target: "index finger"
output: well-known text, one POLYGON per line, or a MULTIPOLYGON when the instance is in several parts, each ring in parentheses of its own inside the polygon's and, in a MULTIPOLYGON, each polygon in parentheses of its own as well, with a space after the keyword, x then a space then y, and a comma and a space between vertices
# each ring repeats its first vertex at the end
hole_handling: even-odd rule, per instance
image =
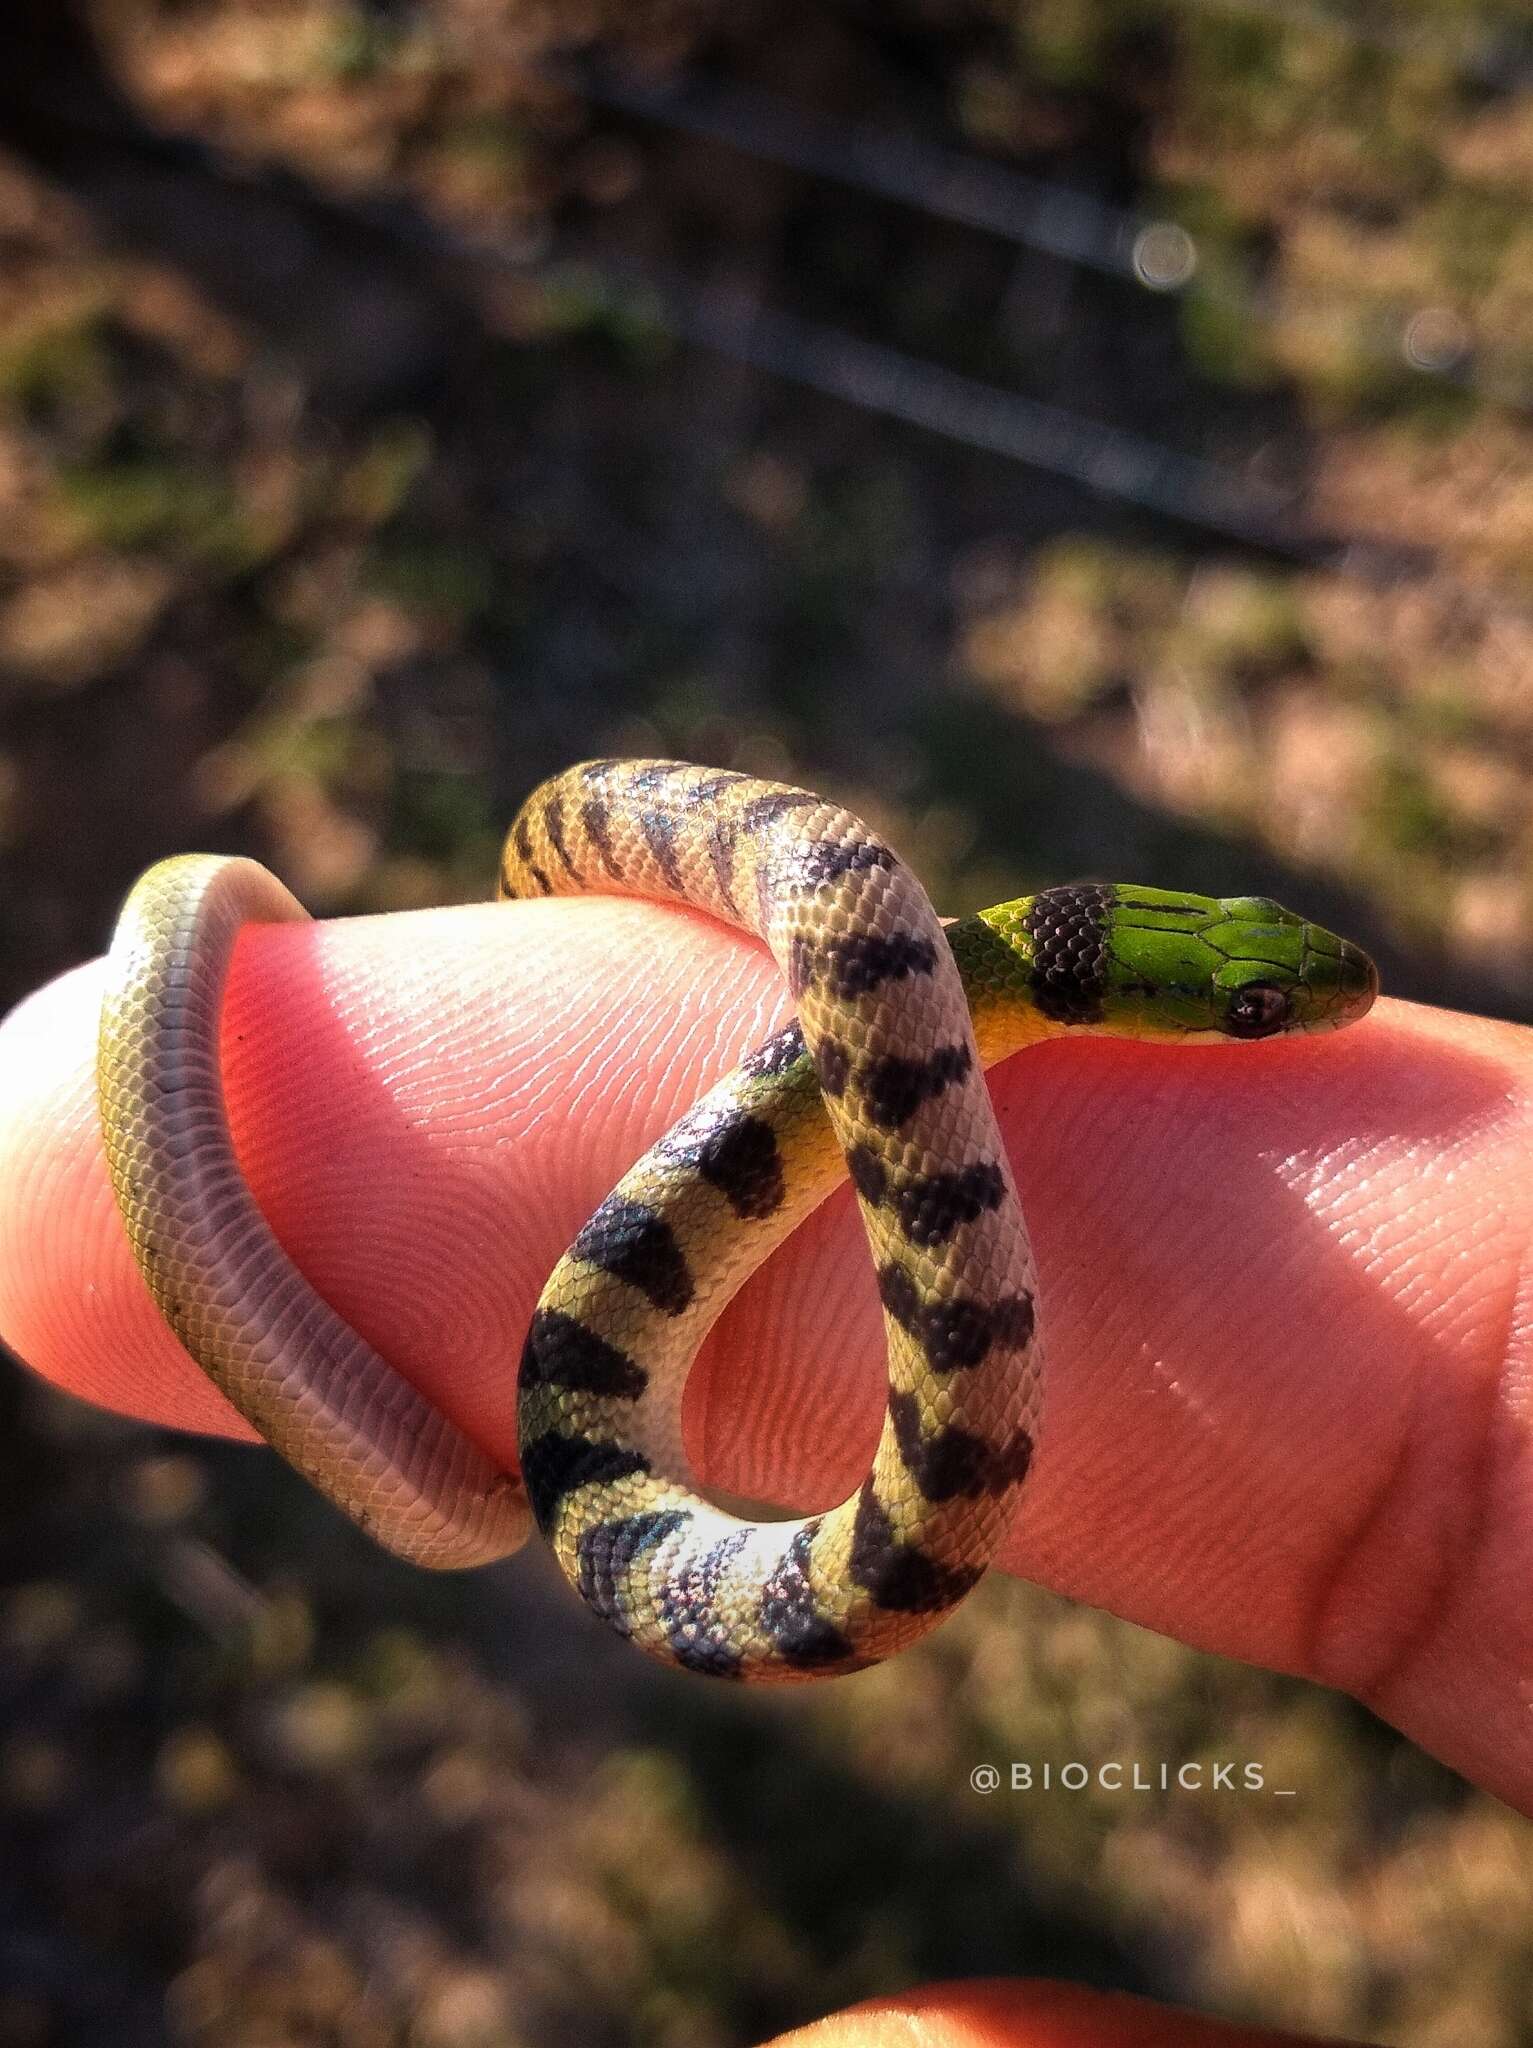
MULTIPOLYGON (((1012 1568, 1190 1642, 1341 1685, 1507 1798, 1533 1800, 1533 1745, 1524 1704, 1532 1648, 1522 1592, 1531 1558, 1526 1382, 1530 1036, 1514 1028, 1389 1003, 1337 1038, 1180 1050, 1081 1039, 1032 1049, 996 1072, 995 1089, 1038 1255, 1049 1399, 1041 1451, 1006 1558, 1012 1568)), ((694 915, 650 905, 593 900, 477 908, 251 932, 241 942, 226 1006, 223 1055, 236 1138, 257 1198, 312 1283, 414 1382, 507 1464, 514 1460, 513 1376, 531 1306, 557 1255, 630 1161, 788 1012, 770 960, 756 947, 694 915)), ((0 1031, 0 1330, 37 1369, 93 1399, 193 1428, 240 1427, 163 1329, 132 1267, 101 1163, 91 1074, 99 977, 87 968, 33 997, 0 1031)), ((882 1410, 882 1325, 852 1203, 836 1196, 732 1303, 692 1376, 687 1419, 699 1470, 715 1485, 805 1510, 844 1497, 866 1466, 882 1410)))

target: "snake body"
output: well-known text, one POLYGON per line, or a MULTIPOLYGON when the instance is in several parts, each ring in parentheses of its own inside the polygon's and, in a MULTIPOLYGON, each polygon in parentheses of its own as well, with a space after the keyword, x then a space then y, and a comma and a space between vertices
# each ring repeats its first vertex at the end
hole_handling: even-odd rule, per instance
POLYGON ((1010 1525, 1038 1432, 1042 1370, 1030 1242, 982 1071, 1021 1046, 1071 1031, 1218 1043, 1341 1027, 1371 1006, 1378 978, 1362 951, 1262 898, 1219 899, 1115 884, 1050 889, 945 927, 912 874, 880 836, 846 809, 790 786, 676 762, 595 761, 567 771, 533 793, 507 836, 498 893, 511 898, 601 891, 685 903, 765 940, 787 977, 798 1020, 757 1050, 641 1158, 580 1232, 546 1283, 526 1339, 518 1399, 523 1487, 500 1471, 312 1292, 262 1219, 233 1157, 218 1070, 217 1023, 225 972, 241 925, 304 915, 282 886, 254 863, 188 855, 152 868, 128 898, 112 948, 99 1049, 99 1092, 112 1181, 144 1280, 184 1346, 261 1433, 381 1542, 423 1565, 473 1565, 517 1547, 531 1513, 589 1607, 655 1657, 709 1675, 783 1683, 876 1663, 931 1629, 979 1580, 1010 1525), (841 1507, 794 1522, 746 1523, 708 1504, 692 1486, 680 1426, 685 1374, 709 1328, 748 1275, 848 1172, 856 1188, 888 1331, 888 1409, 870 1473, 841 1507))

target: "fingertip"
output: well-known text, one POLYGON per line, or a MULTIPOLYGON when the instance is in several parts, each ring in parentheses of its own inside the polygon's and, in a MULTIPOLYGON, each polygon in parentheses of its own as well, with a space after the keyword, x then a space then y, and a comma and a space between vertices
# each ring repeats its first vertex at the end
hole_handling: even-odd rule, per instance
MULTIPOLYGON (((635 1156, 781 1019, 786 1002, 767 956, 709 920, 647 904, 607 900, 457 907, 402 916, 249 928, 237 943, 224 1004, 220 1054, 235 1148, 261 1208, 308 1281, 406 1376, 494 1454, 515 1464, 515 1368, 532 1302, 561 1250, 635 1156)), ((43 1377, 94 1402, 156 1423, 247 1436, 251 1433, 165 1328, 135 1269, 105 1170, 93 1068, 105 963, 97 960, 28 997, 0 1026, 0 1336, 43 1377)))
POLYGON ((98 960, 69 971, 22 1001, 0 1024, 0 1337, 35 1371, 64 1389, 116 1411, 193 1429, 248 1435, 247 1428, 190 1362, 157 1316, 134 1267, 106 1172, 95 1086, 95 1051, 105 963, 98 960))

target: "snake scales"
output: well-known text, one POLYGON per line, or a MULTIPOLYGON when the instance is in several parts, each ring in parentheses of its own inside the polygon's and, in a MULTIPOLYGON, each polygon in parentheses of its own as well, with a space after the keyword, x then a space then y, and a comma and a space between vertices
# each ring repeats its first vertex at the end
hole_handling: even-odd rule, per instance
POLYGON ((108 1163, 135 1257, 161 1311, 185 1347, 256 1429, 377 1539, 412 1561, 441 1567, 477 1564, 518 1547, 531 1513, 588 1605, 655 1657, 713 1675, 772 1682, 824 1676, 875 1663, 932 1628, 979 1579, 1008 1529, 1037 1437, 1042 1379, 1032 1253, 982 1069, 1023 1045, 1066 1032, 1218 1042, 1338 1028, 1368 1010, 1378 979, 1362 951, 1271 903, 1094 883, 1051 889, 944 927, 915 878, 879 836, 845 809, 784 785, 674 762, 595 761, 567 771, 533 793, 506 839, 499 893, 507 898, 600 891, 686 902, 764 939, 785 972, 799 1020, 756 1051, 641 1158, 581 1231, 547 1282, 526 1339, 518 1402, 523 1486, 497 1468, 316 1295, 280 1247, 243 1181, 229 1136, 216 1054, 221 988, 241 925, 305 915, 277 881, 253 862, 187 855, 152 867, 128 897, 111 950, 97 1070, 108 1163), (795 1522, 742 1523, 692 1491, 679 1421, 684 1378, 706 1332, 747 1276, 848 1171, 856 1186, 888 1330, 888 1409, 870 1474, 840 1508, 795 1522))

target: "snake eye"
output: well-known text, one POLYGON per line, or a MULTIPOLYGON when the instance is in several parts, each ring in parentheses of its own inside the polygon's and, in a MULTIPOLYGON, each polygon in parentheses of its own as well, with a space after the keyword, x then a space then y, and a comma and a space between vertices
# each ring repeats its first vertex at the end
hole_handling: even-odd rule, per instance
POLYGON ((1260 1038, 1281 1030, 1292 1014, 1289 994, 1275 985, 1257 982, 1248 984, 1233 994, 1228 1007, 1225 1028, 1230 1035, 1246 1039, 1260 1038))

